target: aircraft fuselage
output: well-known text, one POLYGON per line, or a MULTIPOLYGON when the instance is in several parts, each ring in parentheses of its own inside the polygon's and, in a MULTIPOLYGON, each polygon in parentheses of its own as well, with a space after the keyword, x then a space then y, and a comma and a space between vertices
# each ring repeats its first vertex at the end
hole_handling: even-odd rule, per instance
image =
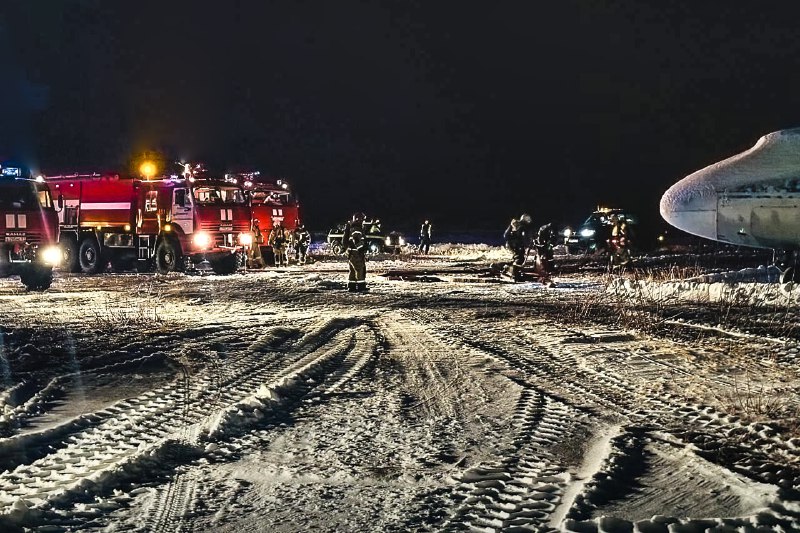
POLYGON ((800 128, 776 132, 763 137, 750 150, 709 166, 690 175, 673 185, 662 197, 660 207, 662 217, 670 224, 686 232, 713 240, 736 245, 787 250, 800 250, 800 128))

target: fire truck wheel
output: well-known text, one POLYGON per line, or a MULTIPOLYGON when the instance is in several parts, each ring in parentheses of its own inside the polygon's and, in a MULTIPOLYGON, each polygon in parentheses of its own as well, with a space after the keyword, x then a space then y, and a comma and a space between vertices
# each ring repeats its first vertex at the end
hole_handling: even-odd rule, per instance
POLYGON ((63 264, 66 271, 70 273, 76 273, 81 271, 81 266, 79 260, 79 248, 77 242, 74 238, 66 237, 61 243, 63 254, 63 264))
POLYGON ((33 265, 31 268, 26 270, 20 274, 21 282, 25 285, 28 290, 34 291, 45 290, 51 286, 52 280, 52 269, 53 268, 41 265, 33 265))
POLYGON ((236 254, 230 254, 214 260, 210 262, 213 271, 217 274, 225 275, 236 273, 238 262, 236 254))
POLYGON ((157 246, 155 254, 155 264, 157 273, 166 274, 178 270, 180 265, 182 264, 182 258, 179 249, 174 243, 167 239, 163 239, 157 246))
POLYGON ((342 250, 342 245, 339 243, 333 243, 331 249, 332 247, 332 250, 333 254, 338 255, 342 253, 343 249, 342 250))
POLYGON ((103 264, 98 242, 94 237, 86 237, 81 243, 79 250, 79 260, 81 271, 88 274, 94 274, 100 272, 101 268, 103 264))

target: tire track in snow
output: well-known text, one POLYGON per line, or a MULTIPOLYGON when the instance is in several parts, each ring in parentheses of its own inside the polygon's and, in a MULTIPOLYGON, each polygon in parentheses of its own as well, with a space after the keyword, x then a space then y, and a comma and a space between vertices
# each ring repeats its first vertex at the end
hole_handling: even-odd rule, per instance
MULTIPOLYGON (((45 508, 62 500, 68 501, 71 493, 114 483, 115 476, 126 475, 125 468, 148 456, 153 457, 170 440, 184 438, 188 425, 201 423, 209 417, 209 406, 213 411, 212 396, 206 389, 214 384, 211 376, 203 375, 193 383, 192 406, 183 420, 175 420, 176 407, 187 399, 177 383, 157 391, 151 391, 136 398, 120 402, 110 409, 115 416, 101 424, 77 435, 69 437, 67 446, 28 465, 21 465, 13 471, 0 475, 0 517, 14 517, 24 519, 33 515, 25 511, 29 508, 45 508)), ((237 357, 230 362, 230 379, 224 382, 225 389, 221 399, 228 405, 251 394, 271 375, 280 374, 280 368, 287 364, 281 358, 237 357)), ((299 341, 295 355, 301 359, 322 345, 347 323, 332 321, 299 341)))
MULTIPOLYGON (((308 392, 303 385, 296 391, 297 397, 281 408, 281 413, 291 409, 301 397, 324 397, 343 387, 361 373, 373 361, 376 349, 373 332, 361 325, 352 331, 344 331, 328 343, 317 347, 317 352, 310 353, 293 364, 276 372, 273 378, 279 380, 294 373, 305 375, 318 361, 322 361, 322 373, 317 369, 316 374, 324 374, 325 378, 319 380, 319 384, 310 384, 308 392)), ((165 532, 189 531, 193 528, 187 519, 192 517, 196 501, 203 501, 205 513, 213 513, 215 504, 212 494, 215 490, 214 479, 203 479, 203 469, 187 467, 185 471, 177 474, 175 479, 159 490, 156 502, 149 512, 152 520, 148 521, 148 531, 165 532)), ((261 425, 263 421, 259 420, 245 428, 245 432, 227 430, 222 441, 216 442, 215 448, 220 451, 214 454, 220 460, 230 459, 224 451, 226 441, 235 441, 237 450, 235 456, 240 456, 264 438, 262 434, 248 432, 253 428, 261 425)))
POLYGON ((508 430, 513 436, 512 444, 496 462, 478 465, 463 472, 457 479, 458 483, 451 498, 460 503, 453 514, 442 526, 442 531, 486 530, 503 531, 524 531, 543 528, 560 501, 569 478, 565 468, 551 451, 580 425, 581 413, 563 403, 540 393, 531 388, 524 388, 521 393, 508 430))
MULTIPOLYGON (((484 462, 452 476, 454 486, 448 489, 437 489, 422 500, 422 513, 429 515, 422 522, 432 523, 432 529, 445 531, 484 530, 520 531, 543 527, 558 504, 569 476, 558 458, 553 455, 552 450, 571 435, 582 425, 587 415, 564 403, 541 393, 527 380, 518 376, 506 376, 521 388, 516 407, 508 424, 495 429, 484 440, 500 444, 497 460, 484 462), (435 525, 437 515, 448 515, 442 523, 435 525)), ((484 361, 487 354, 466 346, 449 349, 453 344, 452 339, 431 330, 427 309, 425 312, 408 312, 414 321, 403 319, 393 320, 399 338, 422 338, 432 334, 438 339, 439 350, 448 353, 462 365, 471 361, 484 361)), ((449 397, 447 389, 463 378, 464 372, 459 372, 452 383, 447 383, 444 388, 430 393, 431 398, 449 397)), ((411 529, 419 527, 419 518, 407 522, 404 527, 411 529)), ((427 347, 411 344, 424 354, 427 347)))
MULTIPOLYGON (((485 339, 492 332, 454 323, 441 316, 436 318, 436 328, 440 336, 462 346, 480 350, 535 379, 537 385, 560 397, 564 397, 579 405, 589 399, 588 407, 595 412, 614 413, 646 428, 660 428, 698 447, 697 453, 707 459, 737 473, 758 481, 786 486, 800 486, 800 470, 795 466, 798 462, 798 449, 790 442, 777 436, 767 428, 756 424, 756 443, 744 441, 730 435, 749 433, 738 421, 737 417, 730 417, 709 407, 686 403, 678 396, 654 392, 615 373, 613 367, 599 371, 584 365, 582 359, 585 346, 564 342, 559 336, 549 333, 547 328, 539 327, 530 332, 524 332, 498 345, 497 338, 485 339)), ((426 320, 432 320, 430 313, 426 311, 426 320)))

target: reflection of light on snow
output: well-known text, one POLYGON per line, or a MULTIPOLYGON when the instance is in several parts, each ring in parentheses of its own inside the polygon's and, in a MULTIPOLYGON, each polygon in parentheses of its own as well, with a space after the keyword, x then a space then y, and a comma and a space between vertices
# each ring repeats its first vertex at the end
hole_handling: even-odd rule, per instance
POLYGON ((2 374, 3 384, 7 386, 11 384, 11 377, 10 366, 6 354, 5 339, 5 335, 4 331, 0 328, 0 371, 2 374))
POLYGON ((85 399, 85 389, 82 378, 80 364, 76 356, 76 351, 74 338, 69 331, 65 330, 66 339, 63 345, 64 350, 68 352, 70 360, 70 366, 73 373, 75 387, 78 397, 77 396, 78 401, 83 402, 85 399))

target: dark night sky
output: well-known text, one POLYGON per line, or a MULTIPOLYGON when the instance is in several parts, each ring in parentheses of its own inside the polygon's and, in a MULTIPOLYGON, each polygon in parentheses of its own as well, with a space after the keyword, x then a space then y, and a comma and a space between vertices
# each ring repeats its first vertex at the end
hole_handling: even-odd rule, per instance
POLYGON ((204 160, 221 169, 248 165, 291 180, 302 198, 308 224, 319 230, 359 209, 380 216, 389 226, 416 228, 422 217, 430 217, 439 228, 503 228, 509 218, 528 210, 536 221, 579 222, 598 202, 634 208, 644 219, 657 220, 659 196, 672 182, 694 170, 751 146, 761 134, 800 124, 800 6, 796 1, 763 3, 662 1, 456 2, 236 1, 4 0, 0 7, 0 66, 5 77, 0 92, 0 153, 29 158, 39 167, 62 170, 122 167, 135 152, 154 147, 184 158, 204 160))

